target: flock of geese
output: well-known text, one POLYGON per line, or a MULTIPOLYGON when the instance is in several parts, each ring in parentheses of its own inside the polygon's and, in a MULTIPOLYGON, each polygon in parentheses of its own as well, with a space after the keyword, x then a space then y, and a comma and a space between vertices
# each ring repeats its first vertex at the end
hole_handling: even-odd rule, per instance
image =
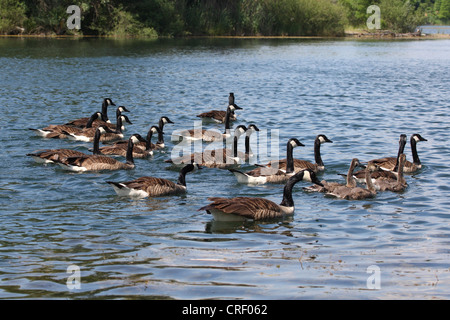
MULTIPOLYGON (((305 145, 295 138, 288 139, 286 147, 286 158, 262 164, 255 164, 254 170, 244 171, 239 167, 251 160, 254 156, 250 148, 250 138, 252 133, 260 131, 256 125, 238 125, 231 134, 231 122, 237 119, 235 111, 244 109, 235 104, 234 94, 230 92, 227 109, 200 113, 198 117, 224 124, 225 128, 223 133, 214 130, 198 129, 184 130, 179 135, 184 139, 190 140, 217 141, 233 139, 231 150, 226 148, 202 151, 165 160, 172 165, 181 167, 177 182, 162 178, 147 176, 124 182, 106 181, 119 196, 135 197, 142 198, 181 194, 186 193, 186 175, 204 167, 226 169, 233 173, 239 183, 254 185, 269 183, 284 184, 283 197, 280 204, 258 197, 236 197, 232 198, 214 197, 207 198, 211 202, 199 209, 205 211, 219 221, 236 221, 280 218, 294 213, 294 202, 292 196, 292 190, 295 184, 303 180, 314 184, 303 189, 308 192, 317 192, 343 199, 354 200, 372 198, 380 191, 403 192, 408 185, 404 175, 422 169, 417 150, 417 142, 426 141, 420 134, 413 134, 410 138, 412 162, 406 160, 404 150, 407 143, 407 135, 400 134, 398 156, 374 159, 362 164, 357 158, 352 159, 347 174, 343 174, 346 183, 321 181, 316 177, 326 169, 321 156, 321 144, 333 142, 322 134, 317 135, 314 144, 314 162, 294 158, 293 154, 294 148, 305 145), (238 151, 238 141, 245 133, 245 152, 238 151), (362 168, 355 172, 357 167, 362 168)), ((124 112, 130 112, 125 106, 119 106, 116 110, 116 124, 111 123, 107 115, 108 107, 116 106, 110 98, 104 98, 102 105, 102 110, 87 117, 74 120, 61 125, 50 125, 42 129, 30 129, 38 135, 46 138, 75 140, 93 143, 92 154, 88 154, 72 149, 46 149, 27 154, 39 163, 56 163, 65 170, 77 172, 130 169, 135 168, 134 158, 147 158, 153 155, 154 150, 165 148, 164 139, 164 125, 174 123, 167 116, 160 117, 158 125, 152 125, 144 138, 139 134, 132 134, 128 139, 124 139, 125 124, 132 124, 124 112), (151 143, 153 135, 157 136, 157 142, 151 143), (125 161, 118 161, 117 156, 125 157, 125 161), (106 144, 100 148, 100 142, 106 144)))

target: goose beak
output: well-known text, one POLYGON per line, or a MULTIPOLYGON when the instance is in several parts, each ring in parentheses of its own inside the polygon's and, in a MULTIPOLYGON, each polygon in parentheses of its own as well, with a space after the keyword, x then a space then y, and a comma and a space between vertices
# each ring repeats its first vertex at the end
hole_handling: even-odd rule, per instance
POLYGON ((244 109, 235 104, 233 104, 234 108, 237 110, 241 110, 244 109))
POLYGON ((131 112, 124 106, 123 106, 118 107, 122 109, 122 112, 131 112))

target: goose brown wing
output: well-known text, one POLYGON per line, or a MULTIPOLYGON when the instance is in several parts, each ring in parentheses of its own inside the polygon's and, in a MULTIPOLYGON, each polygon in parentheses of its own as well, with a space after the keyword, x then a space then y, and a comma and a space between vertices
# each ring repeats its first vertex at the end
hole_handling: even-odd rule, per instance
POLYGON ((56 161, 60 159, 70 157, 85 156, 85 154, 79 151, 68 149, 53 149, 49 150, 45 150, 41 152, 35 154, 33 155, 38 156, 43 159, 47 159, 49 160, 56 161))
POLYGON ((143 190, 147 192, 151 196, 158 196, 178 193, 185 192, 186 189, 184 187, 166 179, 153 177, 142 177, 128 182, 122 183, 130 188, 139 190, 143 190))
POLYGON ((271 218, 276 217, 281 215, 281 211, 279 206, 275 203, 269 200, 262 198, 247 197, 225 198, 216 197, 212 197, 207 199, 213 202, 208 205, 200 209, 203 210, 209 210, 214 209, 219 210, 225 213, 234 214, 242 216, 246 218, 253 219, 271 218))
POLYGON ((196 116, 199 117, 205 117, 212 118, 220 120, 222 120, 224 119, 226 115, 226 111, 216 110, 210 110, 212 111, 205 112, 198 115, 196 116))
MULTIPOLYGON (((293 159, 294 165, 294 170, 297 171, 306 169, 310 169, 314 171, 315 173, 317 170, 317 165, 308 161, 304 160, 297 159, 293 159)), ((278 165, 278 169, 282 170, 286 170, 287 166, 287 159, 281 159, 283 160, 269 162, 266 166, 276 168, 278 165)))

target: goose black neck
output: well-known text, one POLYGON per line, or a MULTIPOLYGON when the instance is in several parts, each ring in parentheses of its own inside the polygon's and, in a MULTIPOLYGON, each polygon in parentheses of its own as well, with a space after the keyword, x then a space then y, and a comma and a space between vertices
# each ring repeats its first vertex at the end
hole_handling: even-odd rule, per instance
POLYGON ((116 119, 118 119, 122 113, 121 114, 120 108, 117 108, 116 111, 116 119))
POLYGON ((158 125, 159 128, 162 132, 164 127, 164 122, 162 118, 160 118, 158 125))
POLYGON ((294 170, 293 152, 293 147, 290 142, 288 142, 287 147, 287 155, 286 159, 287 159, 286 169, 286 173, 292 173, 294 170))
POLYGON ((109 119, 107 114, 107 110, 108 106, 106 102, 106 100, 104 100, 102 104, 102 112, 101 112, 105 121, 108 121, 109 119))
POLYGON ((158 132, 158 139, 157 143, 159 144, 163 144, 164 142, 164 137, 163 132, 164 131, 160 130, 158 132))
POLYGON ((418 155, 417 148, 417 142, 414 138, 413 135, 410 140, 410 144, 412 153, 413 161, 414 164, 419 165, 421 164, 421 162, 418 155))
POLYGON ((320 148, 321 145, 320 140, 316 138, 314 145, 314 152, 315 160, 316 164, 320 166, 324 166, 324 164, 321 157, 320 148))
POLYGON ((292 190, 295 184, 299 181, 303 179, 303 170, 302 173, 290 178, 287 182, 284 188, 283 193, 283 197, 282 201, 280 205, 288 207, 292 207, 294 206, 294 202, 292 196, 292 190))
POLYGON ((96 130, 94 136, 93 150, 93 154, 96 155, 100 154, 99 143, 101 135, 100 131, 98 130, 96 130))
POLYGON ((245 138, 245 155, 248 156, 250 152, 250 135, 247 134, 245 138))
POLYGON ((228 107, 226 112, 225 123, 225 133, 224 131, 225 135, 229 129, 230 131, 230 122, 231 112, 232 114, 230 107, 228 107))
POLYGON ((233 157, 235 157, 235 159, 238 155, 238 145, 239 135, 235 135, 234 137, 233 146, 233 157))
POLYGON ((147 134, 146 141, 146 149, 148 152, 151 148, 151 140, 153 133, 152 129, 150 129, 147 134))
POLYGON ((133 150, 134 144, 131 138, 130 138, 128 142, 126 157, 126 162, 130 164, 134 164, 133 154, 133 150))
POLYGON ((402 162, 399 162, 399 165, 397 177, 397 182, 398 184, 402 184, 405 183, 405 180, 403 176, 404 168, 404 161, 400 161, 402 162))
MULTIPOLYGON (((398 154, 397 154, 395 166, 393 170, 395 172, 399 171, 398 170, 399 162, 399 158, 402 153, 404 153, 404 149, 406 144, 406 142, 405 140, 401 140, 399 146, 398 154)), ((412 139, 411 142, 412 144, 412 139)))
POLYGON ((86 125, 86 128, 92 128, 93 122, 99 117, 97 116, 99 115, 95 114, 91 116, 88 121, 86 125))
POLYGON ((122 122, 122 117, 120 116, 117 118, 116 127, 115 133, 118 133, 119 134, 123 132, 122 130, 123 120, 122 122))
POLYGON ((193 170, 193 166, 194 165, 191 164, 187 165, 181 169, 177 183, 179 185, 186 186, 186 182, 185 177, 187 173, 193 170))

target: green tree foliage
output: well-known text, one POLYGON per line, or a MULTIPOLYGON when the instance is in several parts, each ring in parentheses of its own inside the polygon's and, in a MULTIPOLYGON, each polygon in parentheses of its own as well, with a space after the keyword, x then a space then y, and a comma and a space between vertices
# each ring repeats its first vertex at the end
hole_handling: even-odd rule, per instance
POLYGON ((410 1, 396 0, 381 0, 379 6, 381 10, 381 15, 382 25, 384 29, 388 29, 397 32, 409 32, 414 31, 415 27, 423 23, 425 18, 424 14, 422 10, 416 10, 414 5, 410 1))
POLYGON ((25 11, 26 9, 23 3, 17 1, 11 0, 0 0, 0 33, 7 33, 5 34, 14 33, 22 33, 24 30, 21 29, 26 18, 25 11))
POLYGON ((450 0, 441 0, 440 8, 439 9, 439 13, 438 17, 443 20, 447 20, 446 21, 450 20, 450 0))
POLYGON ((227 0, 104 0, 0 0, 0 33, 24 32, 31 34, 71 34, 156 37, 161 36, 208 35, 285 35, 289 36, 300 35, 342 35, 346 26, 350 25, 358 27, 365 26, 368 16, 366 12, 368 6, 374 4, 379 5, 382 11, 383 26, 398 31, 413 29, 425 14, 437 18, 437 11, 442 19, 450 19, 450 0, 395 0, 391 1, 383 0, 227 0), (66 11, 69 5, 78 5, 81 9, 81 30, 71 30, 67 28, 66 22, 69 15, 66 11))

